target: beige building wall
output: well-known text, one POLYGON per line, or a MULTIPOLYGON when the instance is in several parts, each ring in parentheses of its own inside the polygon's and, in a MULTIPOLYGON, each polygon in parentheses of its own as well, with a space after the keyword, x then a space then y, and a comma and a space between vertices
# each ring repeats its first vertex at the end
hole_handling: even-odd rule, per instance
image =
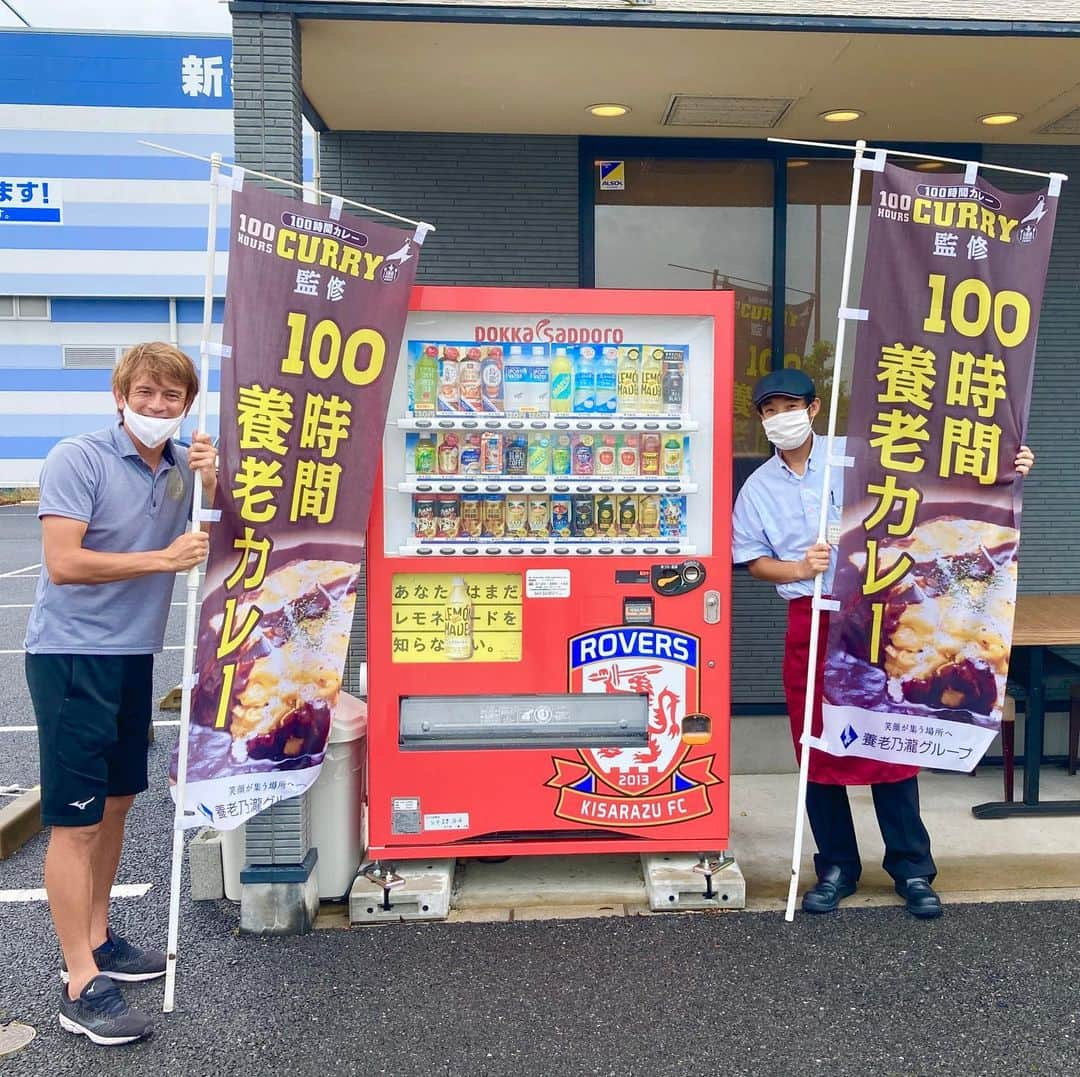
MULTIPOLYGON (((765 15, 850 17, 885 19, 988 20, 1009 23, 1017 19, 1024 22, 1055 21, 1080 23, 1080 0, 1028 0, 1020 9, 1001 0, 952 0, 944 10, 940 0, 893 0, 885 6, 880 0, 758 0, 658 0, 652 5, 636 4, 629 0, 465 0, 426 0, 433 6, 448 6, 598 10, 609 12, 641 11, 720 15, 765 15)), ((416 0, 375 0, 387 7, 412 4, 416 0)), ((339 0, 346 3, 370 2, 370 0, 339 0)))

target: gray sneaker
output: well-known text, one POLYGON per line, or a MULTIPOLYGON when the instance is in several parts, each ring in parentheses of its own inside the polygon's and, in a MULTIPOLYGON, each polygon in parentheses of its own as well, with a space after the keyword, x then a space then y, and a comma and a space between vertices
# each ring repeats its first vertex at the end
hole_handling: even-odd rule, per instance
MULTIPOLYGON (((114 980, 128 982, 153 980, 164 975, 166 970, 166 954, 157 950, 140 948, 113 933, 110 928, 106 942, 92 952, 100 973, 114 980)), ((65 962, 61 971, 61 979, 65 984, 70 981, 65 962)))
POLYGON ((100 1045, 120 1045, 136 1041, 148 1035, 152 1030, 152 1021, 144 1014, 128 1006, 118 987, 105 975, 97 975, 83 990, 77 1000, 71 1000, 65 987, 62 991, 59 1013, 59 1023, 65 1030, 77 1035, 85 1035, 94 1043, 100 1045))

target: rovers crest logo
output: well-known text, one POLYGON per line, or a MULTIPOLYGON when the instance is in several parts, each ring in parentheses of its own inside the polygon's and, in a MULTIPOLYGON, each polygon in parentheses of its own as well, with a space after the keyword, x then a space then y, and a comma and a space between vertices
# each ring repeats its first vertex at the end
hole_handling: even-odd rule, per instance
POLYGON ((707 789, 721 780, 711 773, 712 755, 688 760, 689 746, 682 742, 682 718, 698 709, 699 687, 699 640, 694 636, 661 627, 622 625, 588 632, 570 639, 569 692, 642 693, 648 695, 648 746, 633 748, 603 748, 579 750, 573 758, 554 757, 555 775, 545 784, 560 791, 555 813, 560 818, 610 829, 631 829, 672 824, 712 813, 707 789))

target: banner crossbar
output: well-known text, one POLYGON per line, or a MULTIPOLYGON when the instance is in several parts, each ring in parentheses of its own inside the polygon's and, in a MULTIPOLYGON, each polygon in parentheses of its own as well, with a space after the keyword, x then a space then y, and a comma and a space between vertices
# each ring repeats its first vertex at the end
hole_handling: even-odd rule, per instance
MULTIPOLYGON (((335 201, 424 229, 428 232, 436 232, 436 227, 430 223, 413 219, 350 199, 340 195, 324 191, 311 184, 298 183, 245 166, 223 161, 219 167, 224 167, 269 180, 292 188, 302 192, 310 192, 318 197, 330 199, 333 205, 335 201)), ((139 139, 139 144, 190 159, 211 163, 212 158, 145 140, 139 139)))
MULTIPOLYGON (((911 159, 936 161, 960 165, 966 167, 971 163, 967 160, 941 156, 929 153, 921 153, 881 147, 864 149, 865 154, 879 153, 891 156, 911 159)), ((1044 179, 1066 181, 1068 176, 1061 173, 1037 171, 979 161, 979 170, 991 170, 1035 177, 1044 179)), ((768 137, 769 142, 818 148, 835 149, 855 154, 857 147, 853 144, 834 143, 773 137, 768 137)))

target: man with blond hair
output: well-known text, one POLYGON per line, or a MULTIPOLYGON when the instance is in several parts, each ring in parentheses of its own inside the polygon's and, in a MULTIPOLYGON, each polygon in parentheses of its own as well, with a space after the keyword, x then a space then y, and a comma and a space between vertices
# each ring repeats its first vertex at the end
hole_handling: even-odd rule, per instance
POLYGON ((162 649, 175 575, 202 563, 208 552, 208 534, 188 529, 194 474, 199 473, 206 503, 212 501, 215 485, 215 451, 207 434, 196 433, 189 451, 172 440, 198 393, 198 377, 190 359, 174 346, 156 341, 128 349, 113 372, 112 389, 118 411, 117 421, 102 430, 64 439, 50 451, 41 474, 39 511, 43 540, 43 562, 26 636, 26 675, 38 725, 43 823, 52 829, 45 861, 45 886, 63 957, 60 1025, 99 1044, 126 1044, 151 1032, 150 1019, 128 1005, 114 981, 146 981, 165 974, 165 954, 136 946, 109 930, 109 897, 121 853, 126 816, 136 795, 147 788, 147 755, 152 706, 153 655, 162 649))

